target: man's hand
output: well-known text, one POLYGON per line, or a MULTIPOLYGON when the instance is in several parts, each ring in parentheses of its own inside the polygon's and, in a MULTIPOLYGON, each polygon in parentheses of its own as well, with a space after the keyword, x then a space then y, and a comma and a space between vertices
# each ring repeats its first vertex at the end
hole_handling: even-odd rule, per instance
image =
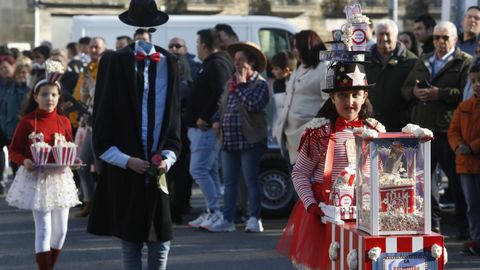
POLYGON ((33 171, 35 169, 35 165, 33 161, 30 159, 25 159, 23 163, 24 167, 29 171, 33 171))
POLYGON ((469 146, 465 144, 463 144, 463 143, 459 145, 455 151, 455 154, 460 155, 467 155, 472 153, 472 152, 469 146))
POLYGON ((207 131, 209 127, 208 128, 208 123, 204 120, 200 118, 198 118, 196 122, 196 124, 197 128, 203 131, 207 131))
POLYGON ((414 96, 421 101, 424 102, 428 101, 429 92, 429 88, 422 88, 418 87, 419 82, 420 81, 416 80, 413 91, 414 96))
POLYGON ((134 171, 139 174, 144 174, 149 168, 150 167, 150 163, 147 161, 146 161, 139 158, 131 157, 128 159, 127 166, 128 168, 134 171))
POLYGON ((438 100, 438 96, 439 88, 435 86, 431 86, 433 87, 430 87, 428 93, 428 98, 427 96, 428 101, 434 101, 438 100))

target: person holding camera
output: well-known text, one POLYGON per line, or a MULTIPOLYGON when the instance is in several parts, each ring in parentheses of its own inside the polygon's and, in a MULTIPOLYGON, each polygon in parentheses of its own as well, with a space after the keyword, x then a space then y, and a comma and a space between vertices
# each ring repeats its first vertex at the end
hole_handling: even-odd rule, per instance
MULTIPOLYGON (((433 36, 435 50, 431 53, 422 55, 406 81, 407 87, 403 88, 403 97, 412 104, 412 116, 411 120, 413 123, 432 130, 435 138, 432 142, 431 151, 431 170, 435 170, 438 163, 447 176, 450 189, 456 206, 455 215, 457 221, 460 225, 457 237, 462 239, 468 230, 465 199, 460 185, 460 181, 455 171, 455 156, 448 143, 447 131, 454 111, 462 98, 462 92, 467 82, 468 71, 472 61, 472 57, 455 47, 457 40, 457 29, 453 23, 445 21, 437 24, 434 28, 433 36)), ((438 185, 432 181, 432 230, 440 233, 440 214, 438 185)))

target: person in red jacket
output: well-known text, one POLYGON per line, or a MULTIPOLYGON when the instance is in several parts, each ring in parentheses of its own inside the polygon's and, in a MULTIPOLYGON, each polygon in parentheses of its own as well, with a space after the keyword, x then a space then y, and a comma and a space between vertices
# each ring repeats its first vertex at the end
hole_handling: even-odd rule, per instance
MULTIPOLYGON (((20 121, 13 136, 9 149, 10 160, 20 166, 7 195, 6 200, 9 205, 22 209, 32 210, 35 224, 35 256, 39 270, 48 270, 52 269, 60 253, 66 237, 68 224, 69 208, 79 204, 78 196, 71 169, 65 166, 38 166, 38 159, 33 159, 31 148, 32 144, 47 150, 58 138, 63 137, 72 142, 72 133, 69 119, 61 115, 57 107, 61 93, 61 85, 55 80, 40 79, 35 85, 23 113, 23 117, 20 121)), ((54 163, 53 158, 50 154, 47 163, 54 163)))
POLYGON ((456 171, 460 176, 461 185, 464 193, 467 205, 467 216, 469 228, 469 236, 471 240, 465 244, 463 252, 469 255, 475 255, 480 256, 480 63, 471 67, 469 75, 474 95, 465 101, 460 103, 455 111, 448 130, 448 140, 451 147, 455 154, 456 171))

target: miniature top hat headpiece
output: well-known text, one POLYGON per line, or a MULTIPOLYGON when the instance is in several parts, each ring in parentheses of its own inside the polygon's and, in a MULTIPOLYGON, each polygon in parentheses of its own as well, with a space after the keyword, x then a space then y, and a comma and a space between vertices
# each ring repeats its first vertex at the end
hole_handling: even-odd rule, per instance
POLYGON ((363 63, 359 62, 336 62, 330 66, 327 72, 326 81, 326 88, 321 90, 325 92, 330 93, 339 91, 362 90, 367 90, 375 86, 375 84, 368 84, 363 63))
POLYGON ((139 27, 146 27, 157 26, 161 25, 165 23, 169 20, 169 16, 165 13, 158 10, 157 6, 154 0, 131 0, 128 10, 124 12, 119 15, 119 19, 124 23, 128 25, 139 27))
POLYGON ((34 92, 33 90, 34 94, 40 86, 46 84, 54 84, 58 86, 61 90, 61 86, 59 82, 60 78, 63 76, 65 68, 61 62, 57 60, 48 59, 45 63, 45 77, 37 82, 34 86, 34 92))

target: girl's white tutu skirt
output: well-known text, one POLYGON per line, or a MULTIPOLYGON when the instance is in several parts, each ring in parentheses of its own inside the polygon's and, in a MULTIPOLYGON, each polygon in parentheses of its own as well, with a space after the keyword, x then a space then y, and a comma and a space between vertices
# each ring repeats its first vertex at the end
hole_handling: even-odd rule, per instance
POLYGON ((9 205, 22 209, 30 210, 49 211, 59 208, 69 208, 81 203, 78 198, 77 190, 73 178, 73 173, 69 167, 55 168, 39 168, 29 173, 22 165, 17 172, 13 182, 6 196, 6 200, 9 205))

